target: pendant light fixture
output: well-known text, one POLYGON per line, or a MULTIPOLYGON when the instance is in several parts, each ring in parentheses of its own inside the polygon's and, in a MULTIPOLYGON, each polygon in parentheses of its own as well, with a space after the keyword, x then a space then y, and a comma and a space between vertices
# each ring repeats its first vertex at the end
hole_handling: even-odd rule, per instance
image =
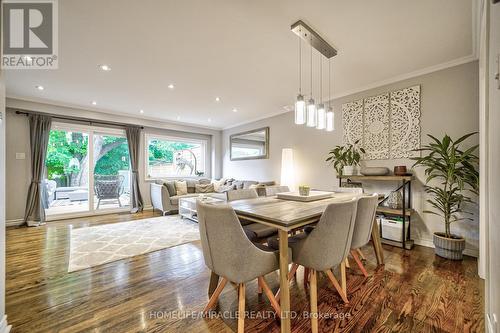
POLYGON ((317 123, 317 111, 314 99, 313 98, 313 54, 312 45, 311 43, 310 54, 310 98, 308 102, 307 109, 307 121, 306 125, 309 127, 316 127, 317 123))
POLYGON ((323 102, 322 94, 323 90, 322 85, 322 63, 322 59, 321 54, 319 58, 320 62, 320 67, 319 65, 320 71, 320 98, 319 102, 317 109, 317 124, 316 129, 322 130, 325 129, 326 125, 326 115, 325 106, 323 102))
MULTIPOLYGON (((334 113, 331 104, 331 98, 329 98, 327 109, 323 101, 323 89, 322 84, 323 82, 322 71, 323 57, 329 60, 337 54, 337 50, 320 36, 320 35, 305 23, 300 20, 291 25, 291 31, 295 33, 299 38, 299 93, 295 102, 295 124, 299 125, 304 124, 308 127, 330 131, 334 131, 334 113), (301 90, 302 78, 301 39, 311 46, 310 53, 310 94, 309 98, 306 102, 301 90), (313 93, 313 48, 317 51, 320 58, 319 69, 320 75, 319 96, 318 105, 315 104, 313 93)), ((331 85, 330 60, 329 63, 329 97, 331 92, 331 85)))
POLYGON ((331 61, 330 59, 328 64, 329 90, 328 110, 326 113, 326 131, 330 132, 335 130, 334 123, 334 113, 333 109, 331 105, 331 61))
POLYGON ((301 46, 302 42, 300 37, 298 38, 299 44, 299 91, 295 104, 295 124, 300 125, 302 125, 306 123, 306 109, 304 97, 303 97, 301 89, 301 82, 302 84, 301 77, 302 72, 301 63, 301 57, 302 53, 301 50, 301 46))

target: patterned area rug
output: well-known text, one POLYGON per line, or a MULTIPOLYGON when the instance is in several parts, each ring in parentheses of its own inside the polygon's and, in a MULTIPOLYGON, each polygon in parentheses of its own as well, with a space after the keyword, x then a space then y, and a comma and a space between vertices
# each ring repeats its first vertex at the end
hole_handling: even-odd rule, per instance
POLYGON ((81 228, 71 230, 71 240, 68 272, 71 272, 134 256, 199 240, 198 224, 186 219, 181 219, 178 215, 174 215, 133 221, 81 228))

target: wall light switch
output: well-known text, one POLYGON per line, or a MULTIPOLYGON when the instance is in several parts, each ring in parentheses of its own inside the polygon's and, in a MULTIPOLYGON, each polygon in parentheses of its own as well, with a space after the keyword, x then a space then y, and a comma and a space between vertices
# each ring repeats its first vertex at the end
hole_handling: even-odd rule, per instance
POLYGON ((16 153, 16 160, 25 160, 25 153, 16 153))

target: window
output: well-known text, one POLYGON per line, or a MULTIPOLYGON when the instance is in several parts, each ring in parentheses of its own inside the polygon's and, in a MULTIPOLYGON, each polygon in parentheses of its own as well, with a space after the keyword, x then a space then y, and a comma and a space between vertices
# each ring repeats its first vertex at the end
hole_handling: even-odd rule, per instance
POLYGON ((200 177, 205 175, 206 167, 207 145, 207 140, 167 137, 148 135, 146 137, 146 169, 148 178, 185 177, 200 177))

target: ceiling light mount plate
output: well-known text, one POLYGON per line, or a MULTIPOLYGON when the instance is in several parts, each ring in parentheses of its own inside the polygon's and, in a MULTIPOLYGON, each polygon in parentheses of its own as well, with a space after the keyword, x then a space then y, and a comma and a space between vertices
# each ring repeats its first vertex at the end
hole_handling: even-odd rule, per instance
POLYGON ((329 59, 337 55, 337 50, 327 42, 317 33, 310 27, 305 23, 300 20, 291 25, 291 31, 300 37, 319 52, 329 59))

